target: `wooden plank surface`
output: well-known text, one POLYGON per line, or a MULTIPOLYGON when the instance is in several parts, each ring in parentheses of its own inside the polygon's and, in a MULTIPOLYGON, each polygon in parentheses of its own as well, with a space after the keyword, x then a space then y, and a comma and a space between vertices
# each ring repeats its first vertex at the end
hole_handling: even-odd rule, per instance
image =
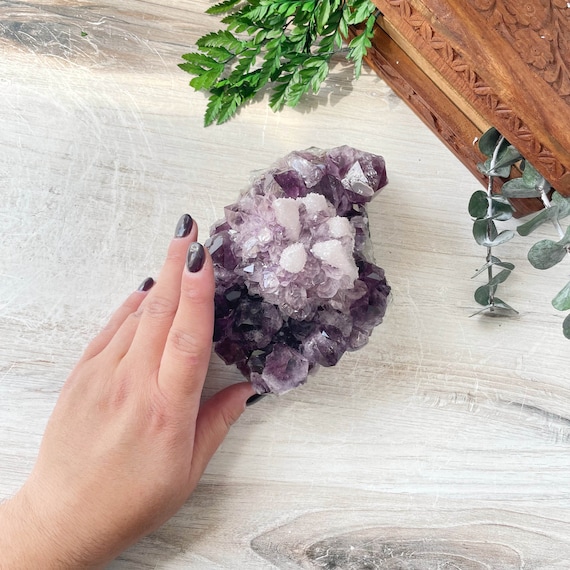
MULTIPOLYGON (((365 349, 345 357, 336 368, 321 371, 305 387, 279 398, 266 398, 246 412, 213 460, 197 491, 175 518, 112 563, 112 569, 458 569, 563 569, 570 559, 570 404, 567 342, 561 335, 562 316, 549 303, 568 277, 568 263, 541 274, 531 268, 525 257, 532 240, 520 238, 502 248, 501 257, 518 265, 500 296, 520 310, 518 319, 468 318, 474 307, 472 274, 482 263, 484 251, 474 243, 466 208, 470 193, 480 187, 470 174, 375 74, 366 71, 355 85, 349 84, 350 69, 339 64, 317 98, 276 116, 259 100, 225 126, 202 129, 205 97, 192 91, 175 64, 201 34, 216 27, 216 20, 203 14, 207 4, 180 0, 101 2, 36 0, 0 2, 0 381, 0 498, 9 497, 25 479, 34 461, 41 435, 63 381, 84 347, 115 307, 142 279, 157 272, 178 216, 188 210, 199 222, 203 235, 254 172, 295 148, 348 144, 385 155, 391 183, 369 207, 376 261, 385 268, 394 292, 386 318, 365 349)), ((207 384, 207 395, 240 378, 214 356, 207 384)), ((548 228, 538 237, 553 237, 548 228)))

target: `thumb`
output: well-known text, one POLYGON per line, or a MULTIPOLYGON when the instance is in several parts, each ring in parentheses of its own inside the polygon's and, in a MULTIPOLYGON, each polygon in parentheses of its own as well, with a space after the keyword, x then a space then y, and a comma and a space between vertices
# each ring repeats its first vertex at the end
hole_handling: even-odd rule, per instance
POLYGON ((249 382, 244 382, 224 388, 201 406, 196 422, 196 428, 192 461, 189 484, 190 484, 190 492, 195 488, 208 463, 228 433, 230 428, 239 418, 245 409, 248 398, 256 393, 249 382))

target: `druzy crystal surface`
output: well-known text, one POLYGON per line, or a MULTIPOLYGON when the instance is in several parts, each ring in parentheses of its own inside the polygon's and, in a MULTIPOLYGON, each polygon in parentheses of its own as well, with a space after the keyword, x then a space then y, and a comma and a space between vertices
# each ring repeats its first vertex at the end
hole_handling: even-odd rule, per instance
POLYGON ((283 393, 307 381, 307 375, 321 366, 334 366, 345 352, 359 349, 366 344, 372 331, 383 319, 390 290, 382 269, 373 263, 369 235, 369 225, 365 206, 387 182, 384 159, 379 156, 343 146, 325 151, 314 148, 289 154, 268 170, 258 175, 237 202, 225 207, 225 217, 213 226, 207 245, 214 261, 216 281, 214 349, 227 365, 234 364, 251 381, 258 393, 283 393))

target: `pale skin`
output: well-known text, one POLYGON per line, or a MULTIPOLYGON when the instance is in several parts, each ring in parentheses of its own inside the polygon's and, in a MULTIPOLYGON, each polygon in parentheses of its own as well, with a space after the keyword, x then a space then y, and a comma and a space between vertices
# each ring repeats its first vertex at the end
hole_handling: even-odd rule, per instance
POLYGON ((90 344, 64 385, 45 432, 36 463, 28 480, 14 497, 0 505, 0 570, 101 568, 142 537, 156 529, 178 511, 195 488, 210 459, 254 392, 247 382, 228 387, 200 406, 200 399, 210 359, 214 314, 214 280, 212 262, 207 251, 193 245, 192 251, 205 252, 203 266, 195 257, 187 263, 188 247, 197 240, 197 226, 190 221, 189 234, 172 239, 165 263, 154 286, 148 291, 134 291, 115 313, 106 327, 90 344))

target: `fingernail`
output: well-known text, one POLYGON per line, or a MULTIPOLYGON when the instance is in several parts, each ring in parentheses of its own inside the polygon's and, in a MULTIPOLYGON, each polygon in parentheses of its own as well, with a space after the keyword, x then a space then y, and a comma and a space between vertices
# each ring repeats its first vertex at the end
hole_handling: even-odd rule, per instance
POLYGON ((184 214, 180 219, 176 227, 174 238, 184 238, 188 236, 193 226, 193 221, 192 217, 188 214, 184 214))
POLYGON ((201 270, 204 264, 205 260, 205 253, 204 248, 201 244, 197 242, 193 242, 188 248, 187 257, 187 263, 186 261, 187 268, 190 273, 195 273, 201 270))
POLYGON ((266 396, 268 394, 256 394, 252 396, 245 402, 247 407, 251 406, 266 396))
POLYGON ((137 291, 143 292, 147 292, 148 291, 154 286, 155 282, 153 278, 149 277, 143 281, 138 288, 137 291))

